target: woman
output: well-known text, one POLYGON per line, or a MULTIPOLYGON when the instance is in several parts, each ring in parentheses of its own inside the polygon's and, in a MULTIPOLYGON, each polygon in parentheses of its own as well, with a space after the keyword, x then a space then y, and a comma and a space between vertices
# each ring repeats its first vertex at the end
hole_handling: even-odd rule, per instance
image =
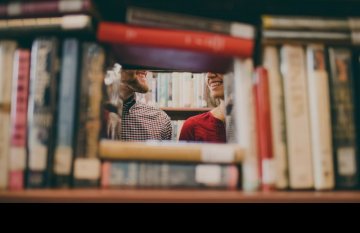
POLYGON ((224 95, 223 76, 222 74, 212 73, 207 73, 206 83, 210 91, 210 96, 215 99, 219 99, 220 103, 217 107, 208 112, 191 117, 186 120, 183 125, 180 135, 179 140, 182 141, 190 141, 211 142, 224 143, 226 142, 225 119, 224 95))

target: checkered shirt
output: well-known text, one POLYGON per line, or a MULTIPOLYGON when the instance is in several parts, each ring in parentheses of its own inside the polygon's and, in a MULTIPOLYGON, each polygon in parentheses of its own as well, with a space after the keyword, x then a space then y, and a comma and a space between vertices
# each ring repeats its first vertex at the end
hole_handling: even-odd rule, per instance
POLYGON ((171 140, 172 130, 171 121, 168 115, 163 111, 159 109, 136 101, 134 96, 125 101, 123 107, 123 114, 121 128, 121 140, 129 141, 136 140, 136 141, 143 140, 171 140))

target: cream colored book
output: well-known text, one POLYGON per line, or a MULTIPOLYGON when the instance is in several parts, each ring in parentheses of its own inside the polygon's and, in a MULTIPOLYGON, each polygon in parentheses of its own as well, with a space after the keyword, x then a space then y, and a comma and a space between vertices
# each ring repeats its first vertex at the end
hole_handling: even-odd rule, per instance
POLYGON ((101 140, 99 153, 101 159, 130 160, 166 161, 181 162, 195 162, 218 163, 240 163, 243 159, 244 152, 238 145, 209 143, 184 143, 155 141, 137 142, 131 142, 108 140, 101 140))
POLYGON ((331 113, 330 114, 329 85, 328 74, 326 70, 325 63, 324 46, 319 44, 307 45, 307 69, 308 89, 310 113, 311 131, 312 151, 314 174, 314 181, 315 189, 319 190, 330 189, 334 189, 334 174, 332 148, 331 113))
POLYGON ((313 173, 310 126, 309 111, 307 89, 305 54, 303 47, 295 45, 284 45, 281 49, 281 70, 283 78, 285 104, 286 126, 287 142, 289 165, 289 174, 290 188, 295 189, 309 189, 314 187, 313 173))
POLYGON ((286 128, 285 124, 284 101, 284 95, 282 85, 282 81, 280 71, 280 66, 278 50, 275 46, 267 46, 264 48, 263 63, 264 67, 268 70, 269 80, 270 106, 272 135, 273 153, 275 161, 275 171, 276 187, 279 189, 284 189, 288 187, 288 166, 287 161, 286 140, 286 136, 285 132, 286 128))

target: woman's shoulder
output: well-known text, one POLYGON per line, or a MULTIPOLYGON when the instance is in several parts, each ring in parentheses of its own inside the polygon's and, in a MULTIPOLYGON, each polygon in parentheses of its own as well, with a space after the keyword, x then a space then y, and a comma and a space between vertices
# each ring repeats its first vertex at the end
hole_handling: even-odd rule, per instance
POLYGON ((197 124, 201 122, 206 121, 210 116, 210 112, 204 112, 206 113, 199 114, 188 118, 185 122, 185 123, 190 124, 197 124))

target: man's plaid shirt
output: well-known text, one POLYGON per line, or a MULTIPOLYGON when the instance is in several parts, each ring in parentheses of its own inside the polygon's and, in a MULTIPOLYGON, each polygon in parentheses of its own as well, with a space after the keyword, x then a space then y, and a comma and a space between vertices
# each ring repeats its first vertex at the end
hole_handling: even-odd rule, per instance
POLYGON ((163 111, 159 109, 136 101, 135 96, 131 96, 123 105, 123 112, 121 128, 121 140, 129 141, 132 140, 171 140, 172 132, 171 120, 167 114, 163 111))

